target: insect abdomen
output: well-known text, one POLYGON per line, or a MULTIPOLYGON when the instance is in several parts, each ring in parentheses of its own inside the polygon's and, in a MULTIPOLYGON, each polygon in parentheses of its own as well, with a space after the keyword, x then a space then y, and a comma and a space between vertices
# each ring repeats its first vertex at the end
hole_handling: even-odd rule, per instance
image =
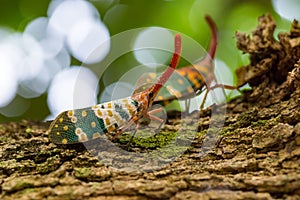
POLYGON ((103 119, 97 118, 93 110, 81 109, 77 109, 79 110, 74 110, 66 111, 62 113, 54 120, 50 126, 50 130, 49 135, 52 142, 59 144, 68 144, 87 141, 87 140, 98 137, 102 134, 106 134, 107 130, 103 121, 103 119))
POLYGON ((97 105, 89 108, 78 109, 62 112, 51 124, 49 130, 49 135, 50 139, 53 143, 60 144, 69 144, 81 142, 100 137, 101 135, 113 133, 125 126, 128 121, 135 115, 139 104, 133 100, 128 98, 97 105))

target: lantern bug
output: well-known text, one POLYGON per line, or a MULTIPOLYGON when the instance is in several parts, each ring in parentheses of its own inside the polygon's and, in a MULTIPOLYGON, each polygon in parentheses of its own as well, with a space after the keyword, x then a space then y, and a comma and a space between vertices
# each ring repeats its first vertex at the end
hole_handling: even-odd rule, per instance
POLYGON ((86 108, 65 111, 58 115, 50 125, 48 132, 51 141, 57 144, 68 144, 88 141, 88 140, 99 137, 104 134, 113 140, 135 123, 135 131, 137 130, 140 118, 145 117, 163 123, 162 119, 155 116, 153 114, 160 111, 159 109, 149 111, 155 98, 159 91, 172 74, 179 62, 181 51, 181 37, 178 33, 175 37, 175 49, 169 66, 155 84, 150 88, 135 94, 130 97, 120 99, 86 108))
MULTIPOLYGON (((164 86, 165 86, 159 93, 154 101, 161 104, 166 105, 173 100, 178 99, 187 101, 191 98, 201 93, 204 87, 207 87, 200 107, 202 110, 209 91, 216 88, 221 87, 221 88, 233 90, 238 88, 234 86, 222 84, 217 83, 214 73, 213 59, 215 55, 218 40, 217 33, 217 28, 215 23, 212 18, 206 14, 205 19, 209 26, 211 31, 212 37, 209 48, 208 53, 204 59, 197 63, 192 65, 176 69, 172 79, 167 82, 164 86)), ((155 82, 156 78, 156 73, 144 73, 137 82, 136 86, 143 86, 137 88, 133 93, 137 93, 142 90, 145 90, 150 83, 155 82)), ((187 105, 187 111, 188 109, 188 103, 187 105)))

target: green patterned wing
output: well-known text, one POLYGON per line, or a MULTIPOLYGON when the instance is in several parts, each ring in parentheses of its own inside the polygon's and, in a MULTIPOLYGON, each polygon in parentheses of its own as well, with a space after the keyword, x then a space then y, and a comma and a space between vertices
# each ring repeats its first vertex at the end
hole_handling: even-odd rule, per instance
POLYGON ((118 130, 122 130, 128 123, 132 118, 132 117, 137 115, 139 108, 140 104, 134 100, 129 97, 127 98, 121 99, 101 104, 96 105, 92 107, 85 108, 65 111, 58 115, 55 119, 51 124, 48 131, 49 137, 52 142, 58 144, 69 144, 83 142, 105 135, 113 136, 118 130))
MULTIPOLYGON (((191 67, 187 67, 176 70, 170 78, 162 88, 154 101, 166 105, 171 101, 177 99, 182 100, 194 97, 199 90, 205 85, 202 77, 200 73, 192 66, 191 67)), ((134 94, 145 90, 152 86, 157 80, 157 77, 159 77, 159 74, 153 73, 144 73, 138 80, 136 84, 136 89, 134 92, 134 94)))

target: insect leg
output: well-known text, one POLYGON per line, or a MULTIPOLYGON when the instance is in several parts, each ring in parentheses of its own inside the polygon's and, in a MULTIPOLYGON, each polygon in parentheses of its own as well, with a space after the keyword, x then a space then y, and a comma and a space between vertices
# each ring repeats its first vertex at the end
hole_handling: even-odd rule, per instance
POLYGON ((201 104, 200 109, 203 109, 205 101, 206 101, 207 96, 210 89, 206 89, 204 97, 201 104))
POLYGON ((186 107, 185 115, 187 116, 189 113, 190 105, 190 101, 191 103, 190 99, 185 99, 185 109, 186 107))
POLYGON ((127 146, 127 150, 129 150, 129 147, 137 131, 139 127, 139 123, 136 123, 136 126, 134 132, 133 132, 130 140, 129 141, 126 146, 127 146))
POLYGON ((150 115, 155 114, 153 113, 157 113, 163 111, 163 108, 161 107, 159 108, 154 109, 150 111, 149 110, 147 114, 150 115))
POLYGON ((206 91, 202 102, 200 108, 203 109, 205 101, 207 97, 209 91, 214 89, 216 88, 220 88, 232 90, 239 90, 237 91, 241 92, 237 86, 233 86, 224 84, 217 84, 207 89, 206 91))
POLYGON ((138 117, 133 117, 124 128, 120 129, 116 134, 117 135, 113 135, 115 136, 110 140, 112 141, 118 137, 120 135, 126 130, 134 123, 138 120, 138 117))
POLYGON ((224 89, 235 90, 235 89, 239 90, 239 88, 235 86, 228 85, 224 84, 217 84, 213 86, 209 89, 211 90, 216 88, 223 87, 224 89))
MULTIPOLYGON (((160 124, 158 128, 156 129, 155 134, 156 135, 161 128, 164 123, 164 120, 160 118, 153 115, 152 114, 164 111, 163 108, 158 108, 147 112, 147 117, 151 119, 152 120, 158 121, 160 124)), ((136 119, 132 119, 132 121, 136 123, 135 129, 130 140, 127 144, 127 147, 128 149, 130 145, 139 127, 139 124, 137 120, 135 122, 134 120, 136 119)))
MULTIPOLYGON (((160 123, 158 127, 155 131, 155 134, 156 136, 164 123, 165 120, 155 116, 152 114, 164 111, 165 110, 161 107, 150 111, 147 113, 149 118, 156 121, 160 123)), ((163 112, 165 115, 166 116, 165 112, 163 112)))

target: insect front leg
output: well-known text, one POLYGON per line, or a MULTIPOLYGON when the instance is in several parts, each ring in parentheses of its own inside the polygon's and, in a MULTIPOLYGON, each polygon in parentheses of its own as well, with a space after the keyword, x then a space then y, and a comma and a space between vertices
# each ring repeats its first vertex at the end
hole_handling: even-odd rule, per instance
POLYGON ((129 147, 137 131, 139 127, 139 123, 136 123, 135 129, 133 133, 132 134, 130 141, 128 142, 126 146, 127 146, 127 150, 129 150, 129 147))
POLYGON ((149 118, 152 120, 159 122, 159 126, 158 127, 155 131, 155 135, 157 135, 161 128, 164 123, 167 116, 162 107, 158 108, 157 108, 150 111, 148 111, 147 116, 149 118), (165 115, 164 116, 163 119, 158 117, 152 114, 158 113, 161 112, 165 115))
MULTIPOLYGON (((148 111, 146 117, 152 120, 159 122, 159 126, 158 127, 155 131, 155 136, 158 133, 165 121, 165 120, 158 117, 154 115, 156 113, 163 112, 166 117, 166 113, 165 113, 163 108, 161 106, 160 108, 154 109, 150 111, 148 111)), ((117 136, 121 134, 134 123, 135 123, 135 128, 132 134, 131 138, 127 144, 127 148, 129 148, 129 147, 132 142, 133 138, 134 138, 136 133, 139 128, 140 122, 139 124, 139 119, 138 117, 134 117, 129 123, 123 130, 122 132, 117 134, 115 137, 116 138, 117 136)))
POLYGON ((127 130, 134 122, 135 124, 138 119, 138 117, 136 116, 132 118, 125 127, 119 130, 116 134, 117 135, 113 135, 115 136, 110 140, 112 141, 118 137, 120 135, 126 131, 124 130, 127 130))

